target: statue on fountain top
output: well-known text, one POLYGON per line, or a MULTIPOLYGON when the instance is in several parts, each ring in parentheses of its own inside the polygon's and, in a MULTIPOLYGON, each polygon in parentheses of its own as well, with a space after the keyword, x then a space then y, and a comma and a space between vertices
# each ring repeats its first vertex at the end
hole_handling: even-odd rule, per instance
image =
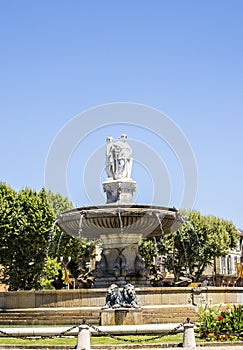
POLYGON ((131 155, 132 151, 127 142, 127 135, 122 134, 120 138, 115 143, 112 137, 109 137, 105 140, 107 141, 106 156, 106 172, 108 177, 114 180, 123 179, 131 179, 132 161, 131 155))
POLYGON ((107 137, 106 157, 106 161, 105 168, 107 175, 107 179, 103 183, 103 188, 106 193, 107 199, 107 204, 112 203, 122 203, 124 204, 129 203, 133 203, 133 194, 136 189, 136 183, 131 177, 132 163, 132 159, 131 155, 132 151, 131 148, 127 142, 127 135, 123 134, 118 140, 114 141, 112 137, 107 137))

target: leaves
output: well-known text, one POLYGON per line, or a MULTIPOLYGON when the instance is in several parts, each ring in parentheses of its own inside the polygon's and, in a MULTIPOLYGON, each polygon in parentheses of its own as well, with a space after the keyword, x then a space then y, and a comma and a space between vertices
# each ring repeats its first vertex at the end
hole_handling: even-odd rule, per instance
POLYGON ((27 188, 22 190, 17 193, 5 184, 0 184, 0 191, 1 210, 0 215, 0 262, 4 267, 4 277, 3 282, 9 284, 9 290, 40 288, 39 277, 44 266, 45 252, 48 242, 48 233, 51 228, 53 220, 53 215, 48 205, 45 191, 43 189, 38 193, 27 188))
POLYGON ((243 307, 241 304, 235 305, 229 305, 231 304, 224 305, 220 305, 216 306, 211 303, 207 303, 209 304, 199 306, 198 314, 199 318, 199 332, 201 337, 207 338, 207 340, 224 340, 237 338, 242 340, 243 334, 243 307))
POLYGON ((75 268, 81 264, 84 260, 89 260, 94 246, 93 242, 79 241, 68 235, 61 232, 59 228, 52 229, 55 218, 63 211, 72 208, 72 204, 66 198, 62 198, 61 194, 54 194, 43 189, 39 192, 27 188, 17 192, 13 190, 5 184, 1 182, 0 187, 0 263, 3 267, 3 277, 2 282, 9 285, 9 290, 28 289, 38 289, 42 287, 49 288, 52 275, 60 264, 58 261, 61 255, 66 261, 68 256, 72 256, 73 276, 76 273, 75 268))
POLYGON ((153 256, 157 254, 165 256, 165 266, 168 270, 173 272, 175 277, 175 281, 178 281, 180 276, 187 275, 198 281, 204 270, 213 263, 214 258, 227 255, 229 249, 235 247, 237 242, 237 230, 231 222, 212 216, 202 216, 199 212, 193 211, 185 212, 184 210, 183 215, 187 218, 185 223, 179 230, 175 232, 156 239, 157 250, 153 246, 153 241, 145 240, 146 244, 143 242, 140 246, 141 254, 146 258, 148 262, 152 261, 153 256))

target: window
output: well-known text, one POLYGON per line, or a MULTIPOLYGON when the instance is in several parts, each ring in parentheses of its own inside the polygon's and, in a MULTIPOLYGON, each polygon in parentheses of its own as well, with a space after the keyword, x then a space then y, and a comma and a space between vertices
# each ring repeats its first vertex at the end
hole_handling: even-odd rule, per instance
POLYGON ((220 273, 222 274, 226 274, 226 258, 225 257, 221 257, 220 264, 220 273))

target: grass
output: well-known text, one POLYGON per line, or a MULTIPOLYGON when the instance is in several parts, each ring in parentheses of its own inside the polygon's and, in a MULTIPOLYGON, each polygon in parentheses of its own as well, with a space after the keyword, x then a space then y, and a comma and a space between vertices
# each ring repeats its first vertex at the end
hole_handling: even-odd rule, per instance
MULTIPOLYGON (((155 336, 139 335, 135 335, 119 336, 119 338, 127 339, 129 341, 117 340, 109 337, 101 336, 91 336, 91 345, 108 345, 131 344, 148 344, 173 343, 178 344, 182 342, 183 334, 174 334, 176 335, 163 336, 162 338, 147 340, 155 336)), ((26 339, 18 338, 11 338, 0 336, 0 344, 15 345, 45 345, 49 346, 62 345, 75 346, 77 343, 77 337, 71 336, 67 337, 55 338, 36 339, 30 338, 26 339)))

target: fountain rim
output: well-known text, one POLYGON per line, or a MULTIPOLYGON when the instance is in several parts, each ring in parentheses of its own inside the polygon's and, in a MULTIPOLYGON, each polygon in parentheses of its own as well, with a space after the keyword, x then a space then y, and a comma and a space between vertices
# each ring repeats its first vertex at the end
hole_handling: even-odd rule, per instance
POLYGON ((131 204, 121 204, 109 204, 93 206, 85 206, 68 210, 59 215, 56 220, 56 224, 65 232, 75 237, 79 236, 86 237, 97 237, 104 234, 109 236, 112 229, 112 234, 117 233, 117 229, 121 230, 120 234, 124 235, 125 232, 133 235, 138 233, 149 237, 148 230, 154 235, 158 235, 162 232, 167 233, 171 232, 171 227, 175 225, 179 227, 183 222, 183 217, 176 208, 171 208, 163 206, 131 204), (135 222, 125 222, 121 221, 126 217, 134 218, 135 222), (114 223, 112 218, 118 218, 119 223, 114 223), (161 226, 165 223, 165 226, 161 226))
POLYGON ((83 212, 84 214, 90 211, 94 210, 99 210, 104 213, 107 211, 107 215, 110 211, 111 210, 115 210, 113 209, 128 211, 134 209, 140 209, 156 211, 160 211, 169 212, 177 214, 179 214, 179 210, 174 207, 173 208, 164 206, 153 205, 139 204, 125 204, 119 203, 121 204, 115 204, 111 203, 111 204, 96 205, 88 206, 84 206, 70 209, 63 212, 57 217, 57 220, 65 215, 69 213, 83 212))

